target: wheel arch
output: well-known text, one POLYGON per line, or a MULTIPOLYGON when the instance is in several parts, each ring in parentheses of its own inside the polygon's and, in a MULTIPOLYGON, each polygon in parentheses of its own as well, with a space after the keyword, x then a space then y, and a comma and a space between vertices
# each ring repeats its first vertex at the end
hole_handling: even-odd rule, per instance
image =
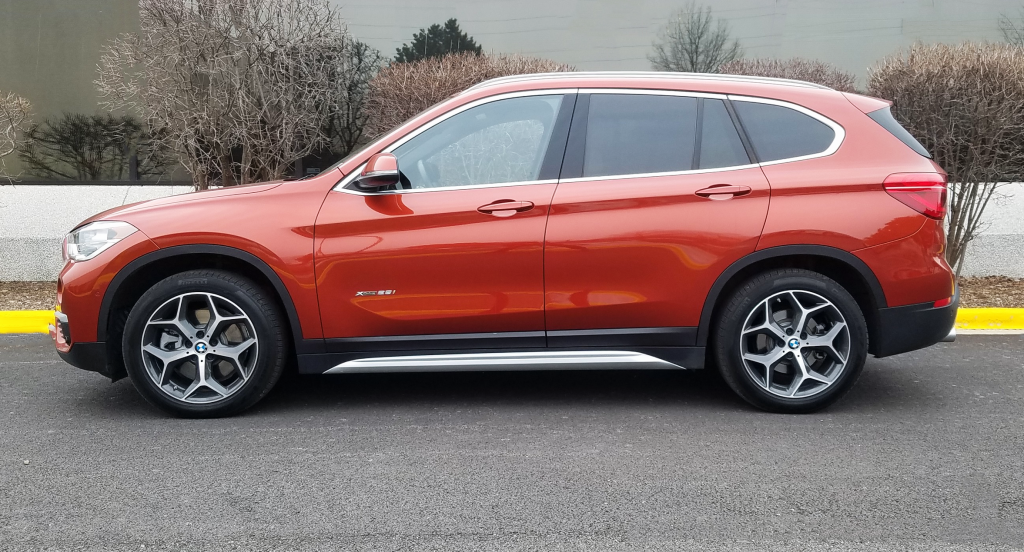
POLYGON ((109 338, 120 335, 128 312, 142 294, 154 284, 172 274, 194 269, 223 269, 245 276, 266 290, 284 310, 295 352, 303 343, 301 325, 291 296, 278 275, 265 261, 246 251, 226 246, 197 244, 169 247, 146 254, 134 260, 119 271, 108 286, 101 301, 97 330, 97 340, 107 343, 108 362, 123 371, 123 361, 118 341, 109 338))
POLYGON ((707 346, 712 326, 719 309, 733 291, 748 279, 758 273, 775 268, 802 268, 820 273, 836 281, 851 293, 862 310, 867 322, 872 353, 877 342, 874 338, 878 324, 878 310, 887 306, 884 292, 877 278, 866 263, 847 251, 826 246, 806 245, 789 245, 769 248, 752 253, 734 262, 717 278, 706 297, 699 323, 697 338, 697 346, 707 346))

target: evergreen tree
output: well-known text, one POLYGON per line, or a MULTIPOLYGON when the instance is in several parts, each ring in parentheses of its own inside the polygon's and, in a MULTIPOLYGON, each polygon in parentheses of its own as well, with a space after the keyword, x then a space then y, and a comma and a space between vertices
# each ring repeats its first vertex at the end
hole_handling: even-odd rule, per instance
POLYGON ((414 34, 411 44, 405 44, 397 49, 396 62, 410 62, 433 57, 441 57, 450 53, 470 52, 480 55, 483 49, 467 34, 460 29, 456 19, 452 18, 445 22, 443 26, 435 24, 414 34))

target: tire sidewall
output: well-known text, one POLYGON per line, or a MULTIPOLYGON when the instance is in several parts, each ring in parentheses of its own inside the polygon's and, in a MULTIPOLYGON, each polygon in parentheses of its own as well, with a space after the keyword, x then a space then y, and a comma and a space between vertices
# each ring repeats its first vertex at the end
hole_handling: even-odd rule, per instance
POLYGON ((782 274, 769 273, 767 278, 753 279, 747 286, 743 286, 727 307, 718 324, 718 330, 715 341, 715 357, 722 372, 730 386, 744 398, 759 408, 772 411, 797 413, 815 411, 828 406, 842 397, 859 377, 866 359, 868 348, 868 331, 862 311, 854 298, 836 282, 822 275, 808 271, 789 270, 782 274), (788 399, 771 394, 754 381, 747 372, 740 355, 740 335, 747 318, 753 308, 769 297, 779 292, 800 290, 818 294, 830 301, 836 306, 846 321, 850 337, 850 353, 845 367, 838 380, 822 393, 809 397, 788 399))
POLYGON ((254 283, 237 276, 217 271, 193 271, 172 276, 161 281, 145 292, 133 308, 126 322, 122 343, 122 347, 127 373, 133 384, 148 401, 166 411, 183 417, 214 417, 232 414, 249 407, 265 395, 279 378, 283 365, 283 334, 277 322, 281 318, 254 283), (248 317, 258 340, 257 361, 249 378, 240 389, 223 400, 206 404, 193 404, 177 400, 164 393, 150 377, 142 361, 142 337, 147 323, 157 308, 176 296, 194 292, 214 293, 236 304, 248 317))

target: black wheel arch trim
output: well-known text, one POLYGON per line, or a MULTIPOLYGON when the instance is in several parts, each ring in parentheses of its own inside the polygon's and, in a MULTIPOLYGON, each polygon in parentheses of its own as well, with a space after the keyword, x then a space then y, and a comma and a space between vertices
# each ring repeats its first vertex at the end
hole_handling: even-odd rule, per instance
MULTIPOLYGON (((866 263, 851 253, 834 247, 818 245, 786 245, 768 248, 751 253, 736 261, 720 274, 706 296, 699 323, 696 342, 696 346, 707 346, 714 309, 722 292, 737 274, 744 269, 756 263, 776 258, 795 256, 811 256, 824 257, 845 263, 853 268, 867 285, 876 309, 887 308, 884 292, 876 276, 866 263)), ((875 316, 876 312, 864 312, 866 317, 871 318, 875 316)))
POLYGON ((199 254, 216 255, 230 257, 250 265, 264 275, 274 288, 284 307, 290 325, 296 353, 316 353, 323 352, 323 339, 304 339, 299 319, 291 296, 278 274, 262 259, 243 250, 228 246, 208 244, 190 244, 159 249, 134 259, 118 272, 107 287, 100 305, 97 329, 97 341, 107 341, 107 329, 111 306, 122 284, 142 268, 154 262, 173 257, 199 254))

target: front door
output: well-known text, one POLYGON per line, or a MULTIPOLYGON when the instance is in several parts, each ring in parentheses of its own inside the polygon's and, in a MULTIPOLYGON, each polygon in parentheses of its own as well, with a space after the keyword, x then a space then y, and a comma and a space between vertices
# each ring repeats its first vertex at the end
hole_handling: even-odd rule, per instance
POLYGON ((552 202, 545 247, 546 316, 549 346, 693 346, 703 302, 714 281, 730 263, 754 251, 768 211, 769 185, 760 168, 751 162, 723 96, 608 91, 582 95, 578 100, 560 183, 552 202))
POLYGON ((324 336, 340 350, 392 347, 396 341, 424 349, 491 347, 505 345, 544 347, 543 250, 544 229, 562 155, 574 95, 538 94, 485 101, 434 121, 387 150, 396 155, 403 180, 395 189, 370 192, 343 181, 326 199, 316 223, 315 270, 324 336))

